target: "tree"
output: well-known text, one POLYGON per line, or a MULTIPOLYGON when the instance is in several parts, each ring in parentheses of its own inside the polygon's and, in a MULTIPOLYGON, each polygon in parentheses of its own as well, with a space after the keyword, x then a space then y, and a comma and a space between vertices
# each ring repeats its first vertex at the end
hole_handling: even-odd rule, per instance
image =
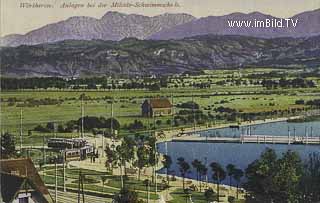
POLYGON ((149 86, 149 88, 150 91, 160 91, 161 88, 160 85, 161 84, 155 83, 149 86))
POLYGON ((299 197, 300 190, 299 189, 299 184, 301 180, 303 173, 303 166, 301 162, 300 158, 297 153, 290 151, 290 150, 283 154, 282 158, 277 158, 277 157, 273 149, 268 149, 261 155, 260 159, 259 159, 250 164, 246 170, 246 176, 248 180, 244 185, 245 189, 249 191, 249 195, 247 199, 250 202, 295 202, 299 197))
POLYGON ((127 162, 132 162, 133 158, 134 160, 135 154, 135 149, 136 143, 134 138, 129 136, 125 136, 123 139, 123 141, 121 145, 125 148, 125 152, 124 157, 127 162))
POLYGON ((233 174, 234 176, 234 172, 236 168, 235 165, 231 164, 229 164, 226 166, 227 172, 228 177, 229 175, 229 183, 231 189, 233 174))
POLYGON ((112 172, 113 171, 112 169, 116 166, 118 166, 119 159, 118 155, 116 151, 111 149, 108 145, 105 150, 105 151, 107 158, 105 165, 106 166, 108 170, 112 172))
POLYGON ((105 176, 101 176, 102 186, 102 191, 103 193, 105 183, 107 179, 107 177, 105 176))
POLYGON ((147 142, 149 146, 149 158, 148 163, 151 167, 152 165, 152 171, 153 169, 152 176, 152 181, 154 184, 155 178, 155 167, 158 162, 157 152, 156 145, 157 138, 154 136, 150 136, 147 138, 147 142))
POLYGON ((205 198, 206 199, 208 203, 211 202, 215 200, 215 194, 212 188, 210 188, 206 190, 204 194, 205 198))
POLYGON ((180 157, 176 160, 178 161, 177 163, 179 166, 179 170, 181 175, 183 179, 183 189, 185 189, 185 177, 187 173, 188 173, 190 169, 190 165, 187 163, 183 157, 180 157))
POLYGON ((298 198, 299 191, 298 187, 300 179, 302 175, 302 171, 303 167, 299 155, 295 152, 294 152, 290 150, 283 154, 282 158, 278 159, 276 165, 276 173, 273 178, 273 181, 276 188, 277 189, 275 198, 275 202, 295 202, 298 198))
POLYGON ((140 146, 137 151, 137 159, 134 165, 138 167, 138 180, 140 180, 141 170, 148 164, 149 156, 148 158, 149 154, 147 148, 143 145, 144 146, 140 146))
POLYGON ((244 175, 244 173, 241 169, 235 168, 233 172, 233 177, 235 181, 236 179, 237 188, 237 192, 236 190, 237 194, 237 200, 239 196, 239 186, 241 179, 244 175))
POLYGON ((310 154, 308 159, 304 167, 304 171, 299 184, 299 190, 301 194, 300 197, 300 201, 303 202, 319 202, 320 200, 320 192, 319 194, 320 188, 320 153, 313 153, 311 154, 310 154))
POLYGON ((246 190, 250 193, 247 199, 254 199, 258 201, 261 200, 261 202, 271 202, 274 195, 274 189, 272 178, 275 174, 275 165, 277 158, 275 151, 269 148, 268 148, 261 154, 260 159, 256 160, 250 164, 248 166, 245 172, 247 179, 247 181, 244 186, 246 190))
MULTIPOLYGON (((207 175, 208 168, 203 164, 201 164, 199 170, 200 178, 201 179, 199 180, 202 181, 202 177, 206 175, 207 175)), ((202 186, 201 182, 200 181, 200 184, 200 193, 202 190, 202 186)))
POLYGON ((113 118, 108 118, 105 122, 105 127, 109 129, 111 129, 111 126, 113 130, 119 130, 120 128, 120 123, 117 119, 113 118))
POLYGON ((166 170, 166 178, 169 186, 169 178, 168 174, 169 174, 172 163, 172 160, 170 156, 166 155, 164 155, 163 158, 162 162, 163 166, 166 170))
POLYGON ((192 164, 193 167, 196 171, 196 176, 198 177, 196 177, 199 184, 202 184, 198 181, 200 181, 200 169, 202 164, 201 161, 198 160, 198 159, 194 159, 196 160, 193 160, 191 164, 192 164))
POLYGON ((1 145, 0 143, 1 149, 1 159, 6 159, 12 157, 14 157, 16 154, 15 147, 15 143, 14 136, 6 132, 7 133, 1 134, 1 145))
POLYGON ((150 186, 150 182, 149 179, 145 179, 143 182, 143 183, 146 187, 146 191, 148 191, 148 187, 150 186))
POLYGON ((220 164, 216 162, 212 162, 210 165, 210 166, 212 169, 213 174, 212 175, 213 180, 215 180, 217 184, 217 200, 219 203, 220 195, 219 197, 220 193, 220 185, 222 181, 226 178, 226 173, 220 164))
POLYGON ((115 195, 113 199, 115 203, 143 203, 143 200, 139 199, 138 200, 138 196, 137 192, 131 190, 125 187, 121 189, 119 193, 115 195))

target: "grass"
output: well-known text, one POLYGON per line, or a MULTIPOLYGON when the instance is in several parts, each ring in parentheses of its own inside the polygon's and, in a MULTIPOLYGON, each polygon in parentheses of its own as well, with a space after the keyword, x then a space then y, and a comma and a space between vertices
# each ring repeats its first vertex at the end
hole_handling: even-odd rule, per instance
MULTIPOLYGON (((172 203, 181 203, 186 202, 186 198, 188 198, 188 202, 190 202, 188 197, 190 196, 186 195, 182 189, 176 189, 175 191, 171 193, 171 195, 173 198, 174 199, 169 202, 172 203)), ((191 195, 193 202, 200 203, 207 203, 207 200, 205 199, 204 192, 196 192, 192 191, 191 194, 191 195)))
MULTIPOLYGON (((93 170, 81 169, 81 173, 85 175, 84 182, 84 189, 87 189, 100 192, 109 193, 115 193, 119 191, 121 187, 121 180, 119 176, 111 176, 104 172, 95 171, 93 170), (107 179, 104 185, 106 187, 102 187, 101 176, 106 176, 107 179)), ((137 191, 141 198, 147 198, 147 187, 143 184, 143 180, 138 181, 137 179, 129 177, 125 182, 125 185, 133 190, 137 191)), ((76 188, 78 187, 79 169, 75 168, 66 169, 66 180, 71 183, 67 184, 66 187, 76 188)), ((45 183, 48 184, 55 184, 55 172, 54 167, 50 166, 46 167, 45 176, 42 176, 45 183)), ((57 171, 58 181, 58 186, 63 186, 63 170, 60 166, 57 171)), ((154 194, 155 190, 155 185, 151 184, 149 189, 151 198, 155 200, 157 196, 154 194)), ((164 187, 160 182, 158 185, 158 192, 164 187)))
MULTIPOLYGON (((85 115, 90 116, 98 116, 111 117, 111 105, 107 102, 112 96, 114 99, 114 117, 120 122, 121 126, 127 125, 136 119, 142 121, 146 127, 153 123, 152 119, 141 117, 141 104, 146 98, 163 96, 169 98, 173 95, 174 104, 193 100, 200 105, 200 108, 205 114, 210 113, 214 114, 213 109, 221 106, 235 109, 239 112, 251 113, 255 113, 279 110, 287 110, 293 108, 298 108, 302 109, 306 107, 305 105, 296 105, 294 101, 302 99, 306 100, 318 99, 320 90, 320 86, 313 88, 297 88, 268 90, 260 86, 224 86, 216 85, 215 82, 221 80, 226 80, 231 78, 238 79, 238 70, 211 70, 202 75, 196 76, 173 76, 170 80, 169 84, 182 84, 197 83, 211 81, 213 83, 210 88, 201 89, 192 87, 164 88, 159 91, 137 90, 114 90, 110 91, 100 90, 82 90, 78 91, 68 90, 33 90, 9 91, 1 92, 1 130, 10 132, 16 136, 16 141, 19 142, 20 126, 20 112, 21 108, 15 105, 23 103, 28 99, 32 98, 37 100, 47 98, 64 100, 61 104, 55 105, 43 105, 32 107, 23 107, 23 116, 22 139, 24 145, 42 145, 44 137, 46 139, 54 136, 54 133, 41 133, 33 131, 34 127, 40 124, 45 125, 49 122, 55 122, 59 124, 64 124, 68 121, 73 120, 78 120, 81 116, 81 102, 79 98, 81 94, 85 94, 91 100, 85 100, 85 115), (8 98, 15 98, 19 101, 12 106, 9 106, 8 98)), ((284 72, 280 69, 266 68, 258 69, 245 69, 241 70, 241 79, 248 79, 248 76, 253 73, 268 73, 272 71, 284 72)), ((157 129, 168 129, 172 126, 167 124, 167 120, 172 119, 172 115, 171 116, 157 117, 156 120, 161 120, 161 125, 156 126, 157 129)), ((58 133, 57 136, 69 138, 78 137, 79 133, 76 132, 72 133, 58 133)), ((300 74, 297 70, 286 70, 289 76, 300 74)), ((122 128, 119 133, 123 135, 135 134, 122 128)), ((226 120, 215 120, 216 123, 226 123, 226 120)), ((314 80, 319 82, 319 78, 308 78, 314 80)), ((181 124, 176 128, 187 127, 181 124)), ((175 113, 182 109, 175 108, 175 113)))
MULTIPOLYGON (((130 188, 137 190, 143 191, 147 191, 148 190, 146 186, 143 182, 143 180, 140 180, 140 181, 134 178, 130 177, 126 180, 125 181, 125 185, 130 188)), ((104 184, 108 186, 120 188, 121 186, 121 180, 119 176, 107 176, 107 182, 104 184)), ((155 184, 153 183, 151 183, 149 187, 149 191, 151 192, 155 192, 155 184)), ((157 183, 158 186, 157 190, 159 191, 163 190, 164 185, 161 183, 157 183)))
MULTIPOLYGON (((301 99, 309 100, 318 98, 317 95, 304 96, 293 94, 286 94, 282 95, 278 94, 263 95, 257 94, 238 95, 200 96, 209 93, 205 90, 199 95, 194 97, 195 102, 201 105, 201 109, 213 109, 220 106, 233 108, 242 112, 259 112, 277 110, 284 110, 290 108, 303 108, 305 105, 295 105, 295 101, 301 99)), ((23 107, 23 125, 24 143, 28 144, 36 142, 40 144, 42 141, 42 136, 52 137, 54 133, 43 133, 31 132, 31 136, 28 136, 28 131, 33 129, 36 125, 40 124, 44 125, 48 122, 64 123, 71 120, 75 120, 81 117, 80 101, 76 100, 65 100, 61 105, 43 105, 36 107, 23 107)), ((136 96, 129 96, 131 91, 121 91, 122 94, 130 98, 128 99, 121 99, 118 96, 118 102, 114 104, 114 115, 120 122, 122 126, 131 123, 136 119, 143 121, 146 126, 148 122, 153 123, 150 119, 139 116, 141 111, 140 106, 146 97, 153 95, 148 92, 144 92, 144 96, 140 98, 136 96)), ((20 108, 15 106, 7 106, 7 102, 1 102, 2 112, 1 116, 2 124, 2 130, 18 134, 20 130, 20 108)), ((94 92, 94 94, 99 95, 99 99, 85 102, 85 115, 111 117, 110 105, 101 98, 106 93, 102 92, 94 92)), ((185 92, 179 96, 179 90, 173 94, 177 97, 173 98, 175 104, 192 100, 190 92, 185 92)), ((2 97, 5 99, 13 96, 25 99, 31 95, 24 92, 13 92, 15 93, 2 92, 2 97)), ((52 97, 51 92, 40 92, 33 98, 52 97)), ((169 127, 165 122, 173 117, 165 117, 157 118, 157 120, 162 120, 162 125, 157 127, 169 127)), ((55 98, 68 98, 65 92, 55 92, 55 98)), ((69 137, 76 137, 79 133, 62 133, 58 136, 69 137)), ((67 94, 76 94, 80 94, 80 92, 73 92, 67 94)))

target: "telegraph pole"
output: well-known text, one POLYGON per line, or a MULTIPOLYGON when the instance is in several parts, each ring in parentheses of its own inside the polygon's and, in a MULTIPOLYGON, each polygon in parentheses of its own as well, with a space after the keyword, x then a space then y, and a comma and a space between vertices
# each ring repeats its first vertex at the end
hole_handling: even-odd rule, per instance
POLYGON ((174 125, 174 102, 173 95, 171 92, 171 106, 172 104, 171 111, 172 116, 171 127, 173 131, 174 125))
POLYGON ((46 158, 45 145, 45 137, 43 134, 43 164, 47 163, 46 162, 46 158))
POLYGON ((83 96, 81 99, 81 138, 85 137, 84 136, 84 111, 83 96))
POLYGON ((192 106, 193 120, 193 131, 195 136, 196 128, 196 123, 195 112, 195 108, 194 110, 195 106, 194 100, 194 96, 192 93, 192 106))
POLYGON ((53 122, 53 128, 54 138, 56 138, 57 137, 56 132, 56 122, 53 122))
POLYGON ((23 136, 22 138, 23 134, 23 112, 21 107, 20 112, 20 152, 22 155, 22 148, 23 136))
POLYGON ((150 182, 148 179, 147 188, 147 203, 149 203, 150 197, 150 191, 149 193, 150 187, 150 182))
POLYGON ((65 151, 63 154, 63 191, 66 192, 66 174, 65 176, 66 170, 65 172, 66 163, 65 165, 66 160, 65 151))
POLYGON ((57 186, 58 182, 57 175, 57 157, 55 157, 55 203, 59 202, 57 200, 58 195, 57 192, 57 186))

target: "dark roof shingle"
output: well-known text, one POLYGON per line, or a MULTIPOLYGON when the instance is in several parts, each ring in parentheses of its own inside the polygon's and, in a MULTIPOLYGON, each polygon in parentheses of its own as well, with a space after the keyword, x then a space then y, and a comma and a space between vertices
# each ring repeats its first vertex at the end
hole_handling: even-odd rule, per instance
POLYGON ((23 178, 27 178, 32 184, 36 186, 36 188, 40 193, 46 197, 46 199, 52 200, 51 196, 47 188, 41 178, 31 159, 29 158, 22 158, 20 159, 6 159, 0 160, 0 172, 4 174, 10 174, 19 177, 23 178))

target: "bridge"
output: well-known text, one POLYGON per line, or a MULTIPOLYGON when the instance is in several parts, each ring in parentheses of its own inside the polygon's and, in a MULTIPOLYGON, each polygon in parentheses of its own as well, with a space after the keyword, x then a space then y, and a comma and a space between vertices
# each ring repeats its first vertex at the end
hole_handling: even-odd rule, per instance
POLYGON ((171 142, 193 142, 214 143, 239 143, 243 144, 247 143, 262 144, 289 144, 300 145, 320 145, 320 136, 318 137, 313 137, 291 136, 282 136, 260 135, 242 135, 238 137, 210 137, 195 135, 190 135, 188 136, 178 137, 172 138, 171 142))

